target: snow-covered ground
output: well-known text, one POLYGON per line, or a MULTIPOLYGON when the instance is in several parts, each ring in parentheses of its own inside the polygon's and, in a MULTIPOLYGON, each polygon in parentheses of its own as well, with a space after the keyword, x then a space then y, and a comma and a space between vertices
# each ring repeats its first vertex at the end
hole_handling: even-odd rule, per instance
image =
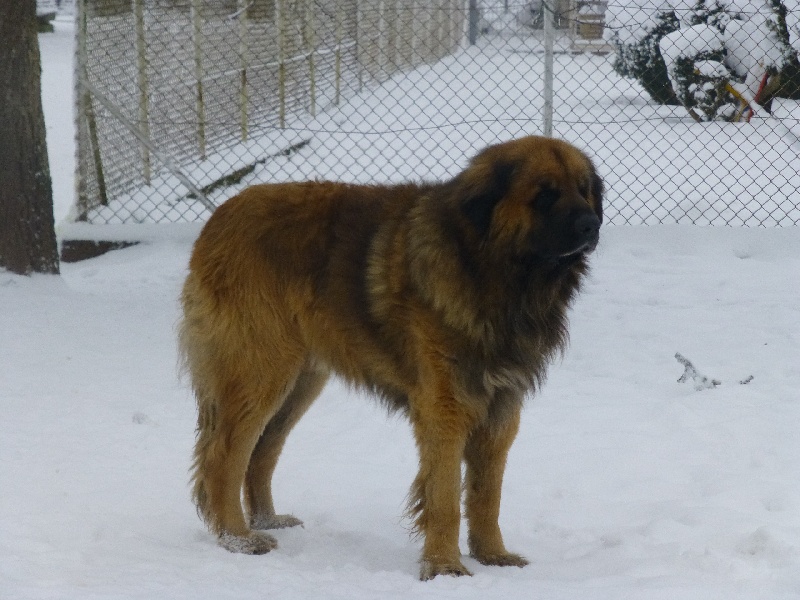
MULTIPOLYGON (((144 244, 81 263, 62 265, 62 277, 0 275, 0 404, 0 599, 283 599, 458 598, 775 600, 800 597, 800 281, 800 237, 796 228, 604 227, 591 278, 572 312, 572 344, 564 359, 555 364, 543 393, 530 401, 509 462, 501 519, 508 547, 532 559, 527 569, 484 567, 465 557, 475 577, 417 582, 419 543, 409 538, 402 516, 405 494, 415 474, 416 460, 408 425, 337 383, 331 384, 290 438, 276 476, 276 503, 305 520, 305 528, 276 532, 281 547, 262 557, 234 555, 219 548, 196 516, 189 499, 188 474, 194 427, 194 403, 177 374, 174 329, 178 316, 177 298, 197 225, 164 227, 144 244), (716 389, 700 391, 677 381, 684 369, 673 357, 679 351, 707 376, 723 381, 716 389)), ((71 199, 70 35, 60 28, 54 36, 43 36, 45 102, 57 214, 63 219, 71 199)))

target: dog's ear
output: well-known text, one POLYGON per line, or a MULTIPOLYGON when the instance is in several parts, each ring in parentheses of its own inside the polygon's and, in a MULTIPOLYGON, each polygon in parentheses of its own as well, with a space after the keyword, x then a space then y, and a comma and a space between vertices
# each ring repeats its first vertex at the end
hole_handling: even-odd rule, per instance
POLYGON ((603 222, 603 201, 604 185, 603 181, 597 173, 595 168, 592 164, 591 194, 593 199, 595 211, 601 223, 603 222))
POLYGON ((481 237, 487 234, 491 226, 492 214, 496 205, 503 199, 510 189, 516 166, 513 162, 496 162, 488 169, 488 173, 480 182, 475 182, 469 187, 461 204, 462 212, 473 226, 481 237))

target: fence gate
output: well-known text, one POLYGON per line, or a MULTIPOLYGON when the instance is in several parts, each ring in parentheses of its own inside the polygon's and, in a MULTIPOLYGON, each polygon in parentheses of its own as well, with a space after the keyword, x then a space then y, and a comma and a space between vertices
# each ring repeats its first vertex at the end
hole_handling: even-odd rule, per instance
POLYGON ((250 183, 320 178, 359 182, 393 182, 451 177, 483 146, 514 137, 549 131, 578 145, 594 157, 607 185, 607 216, 609 223, 683 223, 749 225, 797 225, 800 221, 800 76, 798 15, 778 0, 737 0, 736 5, 707 1, 676 0, 656 10, 648 0, 541 0, 530 2, 498 0, 77 0, 79 219, 95 223, 204 221, 215 205, 250 183), (552 96, 544 93, 552 78, 552 96))

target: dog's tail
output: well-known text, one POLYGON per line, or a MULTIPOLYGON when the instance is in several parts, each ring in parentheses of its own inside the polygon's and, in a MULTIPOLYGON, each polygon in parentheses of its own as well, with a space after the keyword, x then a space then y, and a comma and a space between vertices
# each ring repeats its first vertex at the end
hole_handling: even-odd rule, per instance
POLYGON ((191 469, 192 497, 199 516, 212 530, 216 530, 216 523, 208 502, 205 475, 208 469, 208 460, 213 455, 216 438, 218 402, 210 376, 214 372, 211 364, 212 350, 208 335, 206 303, 194 277, 191 273, 187 278, 181 298, 183 317, 178 330, 178 342, 181 374, 189 377, 197 404, 196 438, 191 469))

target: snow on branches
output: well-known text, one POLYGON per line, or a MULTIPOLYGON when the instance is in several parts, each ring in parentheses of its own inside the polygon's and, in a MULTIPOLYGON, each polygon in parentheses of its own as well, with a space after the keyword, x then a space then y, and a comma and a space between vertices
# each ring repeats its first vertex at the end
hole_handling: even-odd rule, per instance
POLYGON ((706 389, 712 389, 721 384, 721 380, 711 379, 699 372, 689 360, 679 353, 675 353, 675 357, 685 368, 684 372, 678 380, 679 383, 684 383, 691 380, 693 382, 695 390, 700 391, 706 389))

